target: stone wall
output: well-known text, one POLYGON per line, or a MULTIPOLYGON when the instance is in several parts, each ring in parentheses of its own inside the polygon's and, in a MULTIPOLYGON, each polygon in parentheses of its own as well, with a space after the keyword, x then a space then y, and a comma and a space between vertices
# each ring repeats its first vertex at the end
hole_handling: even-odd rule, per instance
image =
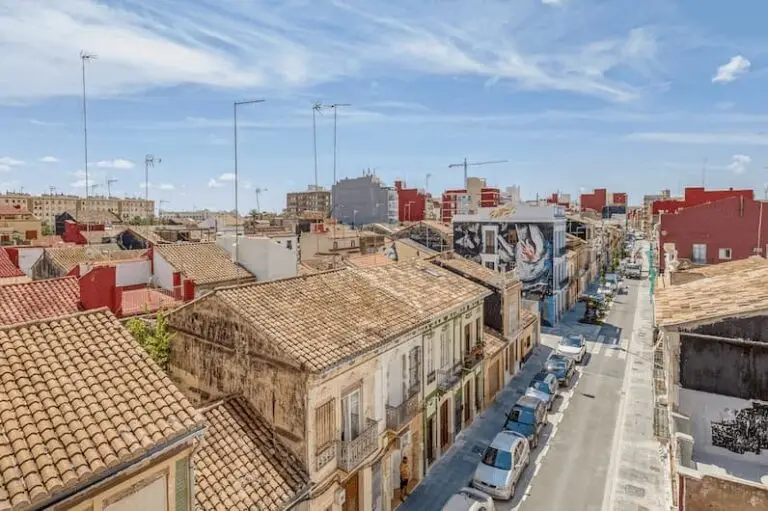
POLYGON ((729 480, 706 476, 699 479, 683 477, 684 504, 680 511, 755 511, 768 509, 768 489, 742 484, 729 480))

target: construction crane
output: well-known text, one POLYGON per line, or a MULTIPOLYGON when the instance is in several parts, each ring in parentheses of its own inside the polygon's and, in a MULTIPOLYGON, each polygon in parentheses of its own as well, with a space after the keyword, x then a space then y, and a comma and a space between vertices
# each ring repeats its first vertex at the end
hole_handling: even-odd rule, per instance
POLYGON ((480 166, 494 164, 507 163, 509 160, 499 160, 479 162, 469 162, 465 157, 463 163, 450 164, 447 168, 463 168, 464 174, 464 182, 465 190, 468 186, 468 166, 480 166))
POLYGON ((259 201, 260 195, 263 191, 264 192, 268 191, 268 189, 264 188, 263 189, 258 187, 254 190, 256 195, 257 209, 258 212, 261 213, 260 205, 259 201))
POLYGON ((111 197, 111 184, 118 182, 119 181, 115 178, 108 178, 106 179, 106 183, 108 194, 108 198, 111 197))
POLYGON ((100 185, 97 183, 87 186, 90 188, 90 192, 91 196, 93 196, 96 188, 98 188, 100 185))

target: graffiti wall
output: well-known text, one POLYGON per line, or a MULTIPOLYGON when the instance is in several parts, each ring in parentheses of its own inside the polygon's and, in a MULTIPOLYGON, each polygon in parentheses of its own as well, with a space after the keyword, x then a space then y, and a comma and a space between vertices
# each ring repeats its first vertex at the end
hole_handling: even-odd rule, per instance
POLYGON ((489 234, 483 232, 483 227, 495 226, 497 230, 495 241, 496 264, 499 271, 508 271, 517 268, 525 292, 551 296, 553 285, 552 279, 553 271, 553 225, 549 223, 505 223, 454 222, 454 250, 456 254, 483 264, 483 253, 494 252, 487 246, 489 234))

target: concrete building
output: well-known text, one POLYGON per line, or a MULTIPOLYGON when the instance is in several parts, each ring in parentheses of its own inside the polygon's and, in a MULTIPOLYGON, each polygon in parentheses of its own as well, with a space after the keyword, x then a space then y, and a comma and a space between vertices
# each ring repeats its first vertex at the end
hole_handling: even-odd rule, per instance
POLYGON ((602 215, 606 207, 614 206, 619 208, 627 206, 628 200, 627 194, 622 192, 609 192, 604 188, 599 188, 590 193, 584 193, 580 195, 580 207, 582 212, 592 210, 602 215))
POLYGON ((454 215, 461 214, 471 214, 478 211, 481 208, 492 208, 497 207, 500 203, 500 192, 498 188, 488 187, 485 178, 469 177, 465 189, 450 189, 445 191, 442 196, 441 213, 441 218, 444 223, 450 223, 454 215))
MULTIPOLYGON (((463 416, 456 400, 467 381, 473 414, 475 371, 461 371, 465 336, 471 348, 482 339, 481 325, 486 289, 426 262, 407 264, 394 264, 365 269, 346 269, 269 282, 218 289, 169 314, 168 322, 175 334, 171 349, 171 375, 193 402, 203 402, 238 393, 265 424, 276 442, 290 450, 312 487, 307 496, 310 509, 327 510, 391 509, 399 496, 399 463, 404 454, 409 458, 412 485, 417 483, 436 456, 453 440, 463 416), (436 393, 438 385, 448 388, 445 393, 436 393)), ((218 498, 236 496, 241 486, 221 481, 218 498)))
POLYGON ((300 216, 306 212, 321 212, 327 216, 331 211, 331 192, 321 186, 309 185, 306 191, 296 192, 288 192, 286 195, 286 203, 285 214, 292 216, 300 216))
MULTIPOLYGON (((298 236, 292 233, 283 233, 271 235, 240 237, 237 251, 238 263, 256 277, 256 281, 266 281, 296 276, 299 262, 299 249, 298 236)), ((217 238, 217 244, 226 250, 234 260, 235 254, 235 235, 228 235, 217 238)))
POLYGON ((765 378, 768 366, 768 265, 757 258, 690 270, 687 282, 657 290, 655 297, 655 318, 659 332, 655 357, 654 384, 656 409, 654 425, 659 436, 668 440, 672 464, 674 506, 681 511, 715 509, 748 511, 768 509, 768 490, 765 483, 768 472, 768 426, 768 385, 765 378))
POLYGON ((402 181, 398 180, 395 184, 394 188, 396 192, 398 204, 398 222, 417 222, 425 219, 426 209, 426 202, 427 198, 424 190, 415 188, 406 188, 406 184, 402 181))
POLYGON ((454 251, 459 255, 473 260, 495 271, 508 271, 516 269, 522 283, 524 298, 538 300, 541 304, 542 323, 552 325, 558 322, 561 316, 567 309, 567 292, 568 278, 566 262, 566 221, 564 209, 558 205, 532 206, 522 204, 517 206, 502 206, 498 208, 482 208, 475 214, 455 216, 453 220, 454 240, 454 251))
POLYGON ((32 241, 40 238, 42 226, 41 221, 31 213, 22 204, 12 204, 10 205, 0 204, 0 245, 13 245, 28 244, 32 241))
POLYGON ((505 205, 516 205, 522 202, 521 198, 520 187, 517 185, 506 187, 500 194, 500 204, 505 205))
POLYGON ((358 226, 373 223, 386 223, 390 221, 389 206, 391 197, 390 188, 386 187, 377 176, 367 173, 361 177, 341 179, 333 185, 332 192, 334 203, 334 217, 344 224, 358 226))
POLYGON ((118 216, 122 221, 127 222, 137 217, 145 219, 154 214, 154 201, 133 197, 123 198, 100 196, 92 196, 87 200, 83 197, 65 194, 50 194, 34 195, 14 193, 7 193, 0 196, 0 205, 22 204, 29 211, 53 228, 57 215, 69 211, 75 218, 87 212, 96 213, 110 212, 118 216))

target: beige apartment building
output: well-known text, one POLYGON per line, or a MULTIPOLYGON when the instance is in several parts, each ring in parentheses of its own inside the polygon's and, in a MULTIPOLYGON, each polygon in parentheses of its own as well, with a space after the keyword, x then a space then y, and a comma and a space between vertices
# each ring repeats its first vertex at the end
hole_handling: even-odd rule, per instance
POLYGON ((50 194, 34 195, 18 193, 8 193, 0 196, 0 206, 5 204, 12 205, 21 204, 42 221, 51 226, 55 225, 55 217, 61 213, 68 212, 76 216, 86 211, 90 213, 105 213, 109 212, 117 215, 124 221, 129 221, 136 217, 146 218, 154 212, 154 201, 137 198, 123 198, 99 196, 93 196, 87 199, 76 195, 62 194, 50 194))
POLYGON ((329 212, 331 208, 331 192, 321 187, 317 187, 310 185, 306 191, 298 192, 289 192, 286 196, 286 214, 294 216, 299 216, 305 212, 312 211, 329 212))
POLYGON ((0 245, 17 244, 25 244, 30 241, 39 239, 41 235, 41 221, 32 214, 21 204, 14 204, 8 205, 0 204, 0 245))

